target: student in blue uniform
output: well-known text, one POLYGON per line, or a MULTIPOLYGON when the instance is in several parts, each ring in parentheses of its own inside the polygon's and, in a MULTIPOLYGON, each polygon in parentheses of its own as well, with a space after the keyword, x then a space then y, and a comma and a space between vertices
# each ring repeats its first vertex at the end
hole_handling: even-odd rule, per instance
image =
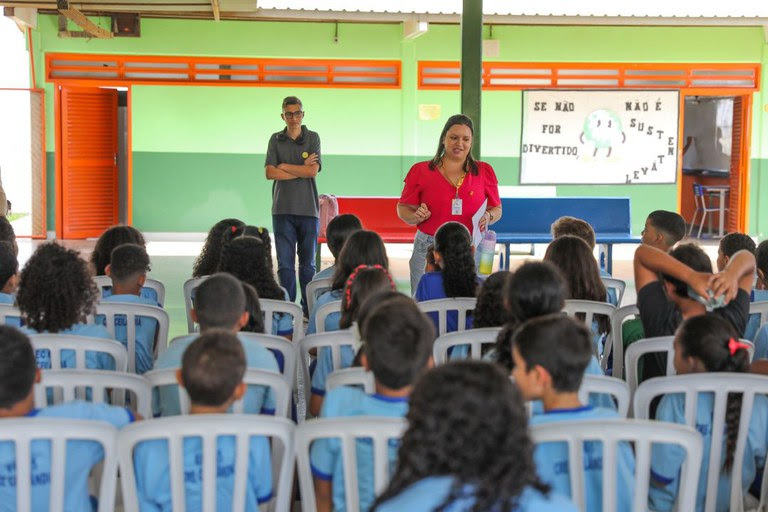
MULTIPOLYGON (((435 261, 440 270, 426 273, 420 278, 414 297, 417 302, 446 298, 469 297, 476 297, 478 282, 471 235, 463 224, 456 222, 447 222, 438 228, 435 234, 434 245, 434 251, 435 261)), ((458 313, 450 310, 447 315, 446 332, 454 332, 458 330, 458 313)), ((428 313, 434 324, 438 328, 438 313, 428 313)), ((472 316, 467 314, 466 329, 472 328, 472 316)))
MULTIPOLYGON (((76 251, 67 249, 55 242, 48 242, 38 247, 21 271, 16 300, 25 324, 24 331, 30 335, 41 333, 57 333, 107 339, 113 339, 104 326, 84 323, 86 318, 93 310, 98 294, 86 264, 76 251)), ((114 360, 105 353, 88 351, 86 355, 86 368, 111 370, 115 368, 114 360)), ((50 351, 41 350, 36 353, 39 368, 51 368, 50 351)), ((73 351, 64 350, 61 355, 62 367, 67 368, 75 368, 75 355, 73 351)))
MULTIPOLYGON (((384 244, 380 236, 376 232, 361 230, 350 235, 339 255, 333 277, 331 289, 321 294, 314 303, 313 309, 309 314, 309 322, 307 327, 306 334, 313 334, 317 332, 316 319, 317 310, 323 305, 333 301, 342 299, 345 284, 354 270, 361 265, 379 265, 388 270, 389 262, 384 244)), ((339 330, 340 313, 331 313, 325 320, 325 332, 339 330)))
MULTIPOLYGON (((150 265, 149 256, 144 248, 135 244, 124 244, 115 248, 112 252, 110 262, 106 268, 106 274, 113 280, 109 295, 105 295, 102 302, 112 302, 149 305, 158 307, 158 303, 141 295, 142 288, 150 265)), ((155 319, 144 317, 135 317, 135 363, 136 373, 141 374, 152 369, 154 360, 153 354, 158 325, 155 319)), ((127 329, 125 316, 116 316, 115 321, 115 338, 122 343, 127 346, 127 329)), ((103 316, 98 320, 104 325, 106 320, 103 316)))
MULTIPOLYGON (((676 333, 674 365, 678 374, 710 372, 747 372, 749 365, 749 357, 746 345, 738 341, 737 334, 726 320, 716 315, 709 313, 684 320, 676 333)), ((653 509, 659 511, 673 510, 679 484, 679 472, 686 456, 681 447, 666 445, 654 445, 652 449, 652 484, 650 492, 650 503, 653 509)), ((757 395, 752 409, 742 471, 742 488, 745 494, 756 475, 764 467, 768 445, 768 399, 762 395, 757 395)), ((742 403, 741 395, 733 393, 728 398, 725 416, 725 435, 721 467, 718 485, 716 510, 724 512, 729 510, 731 478, 730 473, 734 460, 742 403)), ((697 512, 704 509, 712 433, 714 397, 709 393, 702 393, 697 397, 696 428, 703 437, 703 460, 700 472, 697 499, 697 512)), ((654 417, 660 421, 685 424, 685 400, 682 394, 673 394, 662 397, 654 417)))
POLYGON ((401 441, 395 472, 387 488, 377 499, 372 509, 377 512, 394 512, 424 510, 442 510, 446 512, 477 511, 519 512, 573 512, 577 510, 568 500, 550 491, 550 487, 538 477, 532 458, 533 444, 527 432, 526 412, 520 395, 504 372, 496 365, 474 361, 450 362, 430 371, 419 380, 411 397, 407 418, 409 426, 401 441))
MULTIPOLYGON (((289 300, 286 291, 282 289, 275 279, 271 261, 271 254, 270 247, 261 238, 259 231, 265 229, 252 226, 247 226, 234 231, 234 238, 230 240, 225 236, 218 272, 226 272, 255 288, 260 298, 283 301, 289 300)), ((283 313, 273 313, 272 334, 279 335, 291 339, 293 332, 293 320, 290 315, 283 313)))
MULTIPOLYGON (((246 299, 243 289, 245 285, 229 274, 217 273, 205 280, 197 289, 195 307, 192 311, 192 318, 198 323, 203 334, 213 329, 223 329, 235 335, 248 323, 250 315, 246 309, 246 299)), ((273 353, 254 340, 241 339, 247 362, 249 368, 279 372, 278 364, 273 353)), ((274 394, 271 389, 259 386, 251 386, 245 395, 244 411, 252 413, 274 414, 275 407, 274 394)), ((175 339, 155 363, 154 369, 177 368, 181 366, 183 354, 198 336, 194 334, 175 339)), ((177 390, 162 386, 159 391, 159 403, 155 409, 156 415, 167 416, 179 414, 177 390)))
MULTIPOLYGON (((751 298, 753 302, 760 301, 768 301, 768 240, 765 240, 758 245, 755 253, 757 272, 757 280, 751 298)), ((768 324, 759 327, 754 339, 755 345, 755 360, 762 358, 768 358, 768 324)), ((752 318, 750 318, 750 323, 752 322, 752 318)))
MULTIPOLYGON (((746 250, 755 256, 756 250, 756 245, 752 238, 745 234, 741 233, 729 233, 719 241, 718 256, 716 262, 717 271, 722 272, 725 268, 733 255, 742 250, 746 250)), ((745 331, 739 336, 752 341, 756 341, 756 337, 760 324, 760 315, 750 315, 745 331)), ((750 293, 750 302, 763 301, 768 300, 768 291, 756 288, 750 293)), ((755 359, 768 357, 768 343, 762 340, 760 346, 755 345, 755 359)))
POLYGON ((12 245, 13 249, 14 255, 18 257, 18 247, 15 232, 13 227, 7 217, 0 216, 0 241, 8 242, 12 245))
MULTIPOLYGON (((0 244, 0 304, 6 304, 13 305, 15 302, 15 293, 18 286, 19 279, 18 268, 18 261, 12 243, 3 241, 0 244)), ((5 324, 15 327, 21 327, 21 318, 7 317, 5 324)))
MULTIPOLYGON (((582 404, 577 396, 587 366, 592 356, 591 335, 587 328, 575 320, 556 314, 530 320, 523 324, 513 336, 512 349, 515 366, 512 373, 516 384, 526 400, 542 400, 544 413, 532 416, 531 425, 555 422, 607 418, 616 418, 618 414, 614 410, 582 404)), ((540 478, 558 492, 570 496, 570 477, 568 471, 568 447, 563 443, 542 443, 537 446, 534 457, 540 478)), ((585 446, 584 463, 584 479, 586 486, 586 511, 593 512, 612 509, 612 504, 602 504, 602 445, 597 442, 586 442, 585 446)), ((634 457, 629 443, 622 443, 619 448, 617 466, 618 510, 631 510, 634 491, 634 457)))
MULTIPOLYGON (((357 319, 363 305, 369 297, 381 292, 395 290, 394 281, 386 269, 379 265, 361 265, 352 272, 345 286, 341 310, 340 329, 347 329, 353 328, 359 336, 359 326, 357 319)), ((325 386, 328 375, 333 371, 352 366, 357 349, 347 346, 343 346, 340 352, 341 359, 339 368, 333 368, 332 353, 330 348, 320 348, 317 359, 317 363, 312 374, 311 393, 309 408, 311 415, 319 414, 325 392, 325 386)))
MULTIPOLYGON (((0 424, 3 418, 59 418, 104 421, 120 428, 137 419, 129 410, 101 403, 97 404, 77 401, 39 409, 34 408, 34 384, 40 381, 41 376, 30 340, 20 331, 12 327, 0 325, 0 424)), ((64 511, 89 511, 94 509, 88 489, 88 476, 93 466, 103 459, 103 447, 95 441, 68 441, 67 446, 64 492, 64 511)), ((51 461, 50 444, 44 440, 32 441, 31 510, 36 511, 48 510, 51 477, 50 472, 51 461)), ((14 445, 10 442, 0 442, 0 512, 15 512, 16 480, 16 465, 14 445)), ((29 428, 35 428, 32 421, 29 428)))
MULTIPOLYGON (((234 401, 243 397, 246 388, 243 378, 246 367, 246 357, 241 344, 236 336, 223 330, 212 329, 203 334, 190 345, 184 353, 181 369, 177 370, 177 379, 189 394, 191 405, 190 414, 215 414, 226 413, 234 401)), ((269 501, 272 497, 272 484, 269 440, 261 435, 250 439, 250 449, 247 454, 235 452, 235 440, 233 436, 222 436, 217 439, 217 510, 232 510, 232 495, 234 488, 234 475, 236 458, 248 456, 248 470, 245 510, 256 512, 259 504, 269 501)), ((142 512, 150 511, 169 512, 173 509, 169 473, 170 465, 167 442, 162 439, 139 443, 134 452, 135 475, 139 505, 142 512)), ((183 442, 184 486, 187 512, 202 511, 202 466, 203 450, 200 438, 188 437, 183 442)))
MULTIPOLYGON (((379 304, 367 317, 362 327, 362 335, 364 342, 361 360, 364 367, 373 372, 376 384, 376 392, 372 395, 367 395, 360 389, 349 387, 334 389, 326 395, 321 412, 321 418, 364 416, 404 417, 408 408, 408 399, 415 381, 431 364, 432 358, 433 331, 429 321, 409 297, 400 296, 379 304)), ((340 440, 336 439, 321 439, 312 444, 310 459, 315 482, 316 498, 319 510, 346 511, 340 440)), ((373 456, 371 443, 360 439, 357 444, 358 483, 360 503, 359 510, 368 511, 374 499, 373 478, 373 456)), ((395 454, 393 449, 389 459, 394 460, 395 454)))
POLYGON ((347 239, 355 232, 362 230, 362 225, 360 220, 355 214, 342 214, 333 218, 328 224, 326 228, 326 237, 327 245, 334 258, 334 264, 316 273, 313 280, 328 278, 332 278, 335 271, 338 258, 341 251, 347 239))

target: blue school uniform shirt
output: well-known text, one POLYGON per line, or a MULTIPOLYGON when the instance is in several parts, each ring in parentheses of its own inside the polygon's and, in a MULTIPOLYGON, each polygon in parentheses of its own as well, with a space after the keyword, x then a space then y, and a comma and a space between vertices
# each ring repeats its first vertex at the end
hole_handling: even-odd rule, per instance
MULTIPOLYGON (((377 508, 377 512, 405 512, 412 511, 433 510, 443 503, 449 493, 454 482, 454 478, 450 476, 435 476, 422 479, 410 485, 399 494, 384 502, 377 508)), ((579 510, 566 498, 553 492, 546 495, 528 486, 518 497, 517 506, 511 512, 575 512, 579 510)), ((443 510, 447 512, 463 512, 471 509, 475 502, 472 486, 468 485, 463 488, 460 497, 449 504, 443 510)))
MULTIPOLYGON (((397 398, 383 396, 378 394, 368 395, 359 389, 351 387, 341 387, 330 391, 324 400, 321 412, 321 418, 365 416, 392 417, 404 417, 408 410, 408 397, 397 398)), ((341 446, 340 439, 318 439, 312 445, 310 453, 310 462, 313 475, 317 478, 332 482, 333 511, 342 512, 346 510, 341 446)), ((356 441, 357 476, 360 505, 359 511, 368 511, 375 498, 374 492, 373 445, 370 440, 360 439, 356 441)), ((390 468, 393 469, 396 457, 396 447, 393 442, 389 450, 390 468)))
MULTIPOLYGON (((757 335, 760 330, 760 315, 754 314, 749 316, 743 337, 751 341, 755 341, 755 352, 754 359, 764 358, 768 357, 768 330, 762 328, 763 336, 759 339, 760 343, 758 346, 758 340, 757 335)), ((759 290, 753 289, 750 298, 750 302, 757 302, 768 301, 768 290, 759 290)))
MULTIPOLYGON (((245 352, 247 367, 251 369, 265 370, 279 373, 279 368, 274 354, 256 341, 249 339, 239 338, 245 352)), ((274 393, 271 388, 262 386, 249 386, 243 398, 244 411, 251 414, 260 412, 264 414, 274 414, 276 406, 274 393)), ((168 385, 159 387, 153 394, 153 407, 155 416, 171 416, 180 414, 180 408, 177 387, 168 385)), ((165 352, 159 357, 154 366, 154 369, 180 368, 184 352, 187 348, 200 335, 191 335, 174 340, 165 352)))
MULTIPOLYGON (((67 329, 59 331, 58 334, 68 334, 96 338, 114 340, 104 326, 100 325, 78 323, 67 329)), ((116 367, 114 359, 106 353, 102 352, 86 351, 86 369, 111 370, 115 370, 116 367)), ((47 350, 36 350, 35 352, 38 369, 51 369, 51 353, 47 350)), ((71 350, 61 350, 61 364, 62 368, 76 368, 76 363, 75 352, 71 350)), ((39 332, 28 327, 22 327, 21 331, 30 336, 47 333, 47 331, 39 332)))
MULTIPOLYGON (((157 320, 150 318, 137 316, 135 322, 136 341, 135 346, 135 363, 136 373, 142 374, 152 369, 154 362, 154 355, 153 351, 155 338, 158 329, 157 320)), ((120 294, 118 295, 110 295, 102 300, 105 302, 110 302, 148 305, 158 307, 158 303, 150 299, 140 296, 129 294, 120 294)), ((118 315, 115 319, 115 339, 127 347, 127 333, 126 318, 118 315)), ((106 325, 106 317, 98 314, 95 320, 102 325, 106 325)))
MULTIPOLYGON (((602 393, 594 393, 589 396, 588 402, 590 406, 610 410, 616 412, 618 411, 617 407, 611 395, 602 393)), ((605 374, 593 354, 583 376, 593 375, 604 376, 605 374)), ((531 414, 534 415, 544 414, 544 410, 542 402, 539 400, 531 401, 531 414)))
POLYGON ((313 280, 332 278, 336 268, 335 264, 328 267, 318 272, 314 275, 313 280))
MULTIPOLYGON (((418 302, 448 298, 444 289, 442 272, 437 271, 435 272, 427 272, 421 278, 418 284, 414 299, 418 302)), ((455 311, 448 311, 446 318, 446 333, 454 332, 458 330, 458 313, 455 311)), ((431 312, 426 314, 432 321, 435 327, 436 332, 439 337, 439 320, 437 312, 431 312)), ((472 315, 468 312, 466 319, 465 329, 471 329, 473 321, 472 315)))
POLYGON ((326 382, 329 375, 334 371, 353 366, 355 355, 355 351, 353 347, 349 346, 342 346, 340 349, 340 367, 335 369, 333 365, 332 350, 327 347, 319 347, 316 365, 311 377, 311 393, 320 396, 324 396, 326 392, 326 382))
MULTIPOLYGON (((134 452, 135 474, 139 508, 143 512, 172 512, 172 499, 169 475, 170 466, 167 440, 152 440, 139 443, 134 452)), ((269 441, 264 436, 256 436, 251 438, 248 456, 248 476, 246 482, 245 511, 258 512, 258 505, 272 499, 272 479, 269 441)), ((202 469, 203 451, 201 438, 190 437, 183 440, 184 483, 186 502, 185 512, 202 511, 202 469)), ((217 439, 217 474, 216 511, 232 510, 235 466, 236 458, 244 455, 235 452, 236 445, 234 436, 222 436, 217 439)))
MULTIPOLYGON (((618 301, 618 297, 616 288, 606 287, 607 295, 607 302, 615 306, 619 307, 618 301)), ((612 278, 612 275, 600 267, 600 277, 612 278)))
MULTIPOLYGON (((273 313, 272 319, 273 319, 271 334, 282 336, 289 336, 293 334, 293 319, 291 315, 286 313, 273 313)), ((284 301, 290 302, 288 292, 283 289, 284 295, 284 301)))
MULTIPOLYGON (((317 333, 316 316, 319 307, 333 301, 342 299, 343 294, 343 290, 331 290, 323 293, 318 297, 314 304, 313 310, 310 312, 308 326, 306 332, 307 335, 317 333)), ((325 325, 325 332, 327 332, 339 330, 340 313, 334 312, 326 316, 325 325)))
MULTIPOLYGON (((104 458, 103 448, 98 442, 73 440, 67 442, 64 493, 64 511, 69 512, 91 511, 92 507, 88 489, 88 476, 92 467, 104 458)), ((58 418, 105 421, 120 429, 135 420, 132 413, 126 409, 105 404, 76 401, 30 411, 28 416, 34 418, 58 418)), ((31 463, 31 510, 36 511, 47 511, 49 506, 51 454, 50 441, 36 440, 31 443, 32 458, 31 463)), ((15 512, 16 486, 16 477, 14 445, 11 441, 0 442, 0 512, 15 512)))
MULTIPOLYGON (((562 442, 537 443, 534 454, 534 459, 541 479, 552 487, 554 491, 570 497, 570 484, 568 450, 567 444, 562 442)), ((603 479, 602 444, 598 441, 589 441, 584 444, 584 479, 586 486, 586 512, 593 512, 613 509, 612 503, 602 507, 602 485, 603 479)), ((621 442, 619 448, 617 458, 617 480, 618 502, 617 510, 631 510, 634 491, 634 456, 629 443, 621 442)), ((530 420, 531 425, 565 421, 616 418, 618 413, 609 409, 597 408, 588 405, 579 408, 551 410, 539 415, 532 416, 530 420)))
MULTIPOLYGON (((652 479, 660 485, 650 485, 649 502, 654 510, 661 511, 673 510, 679 484, 679 473, 685 457, 685 451, 681 446, 666 444, 653 444, 651 455, 652 479)), ((755 397, 749 428, 742 472, 742 488, 745 494, 755 478, 758 470, 762 470, 768 449, 768 398, 761 395, 755 397)), ((703 437, 703 456, 698 485, 696 510, 701 512, 704 508, 711 440, 714 399, 714 393, 699 393, 697 400, 696 429, 703 437)), ((663 397, 656 411, 656 420, 681 424, 685 425, 685 399, 683 394, 670 394, 663 397)), ((716 510, 724 512, 729 510, 731 479, 728 473, 721 471, 719 479, 716 510)), ((725 437, 722 451, 723 461, 725 456, 725 437)))
MULTIPOLYGON (((163 307, 163 305, 159 303, 157 292, 155 289, 150 288, 146 287, 142 287, 140 293, 140 297, 147 300, 149 302, 141 302, 148 304, 163 307)), ((111 286, 106 286, 102 288, 102 298, 107 299, 113 295, 111 286)))
MULTIPOLYGON (((0 304, 7 304, 11 305, 15 304, 15 295, 0 292, 0 304)), ((6 320, 5 325, 20 328, 22 325, 21 318, 17 317, 7 317, 6 320)))

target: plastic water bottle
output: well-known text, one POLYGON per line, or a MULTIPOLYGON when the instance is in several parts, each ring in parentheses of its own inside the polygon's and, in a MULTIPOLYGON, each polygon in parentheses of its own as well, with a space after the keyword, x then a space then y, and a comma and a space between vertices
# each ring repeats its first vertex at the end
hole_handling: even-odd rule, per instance
POLYGON ((478 251, 480 255, 478 273, 484 275, 488 275, 492 273, 495 253, 496 239, 496 232, 491 230, 486 230, 482 240, 480 241, 478 251))

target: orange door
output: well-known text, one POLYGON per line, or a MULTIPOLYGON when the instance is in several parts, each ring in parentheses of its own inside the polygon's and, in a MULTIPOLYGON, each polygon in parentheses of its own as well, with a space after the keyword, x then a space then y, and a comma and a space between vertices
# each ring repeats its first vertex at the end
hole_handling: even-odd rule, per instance
POLYGON ((64 238, 78 238, 97 237, 108 227, 118 222, 117 118, 118 98, 116 89, 61 87, 61 139, 62 233, 64 238))

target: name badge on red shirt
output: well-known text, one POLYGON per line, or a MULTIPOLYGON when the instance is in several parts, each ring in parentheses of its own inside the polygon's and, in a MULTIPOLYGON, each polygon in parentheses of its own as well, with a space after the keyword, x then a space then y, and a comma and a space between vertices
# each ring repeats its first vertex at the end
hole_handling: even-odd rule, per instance
POLYGON ((462 199, 460 198, 454 198, 452 201, 452 215, 457 216, 462 215, 462 199))

